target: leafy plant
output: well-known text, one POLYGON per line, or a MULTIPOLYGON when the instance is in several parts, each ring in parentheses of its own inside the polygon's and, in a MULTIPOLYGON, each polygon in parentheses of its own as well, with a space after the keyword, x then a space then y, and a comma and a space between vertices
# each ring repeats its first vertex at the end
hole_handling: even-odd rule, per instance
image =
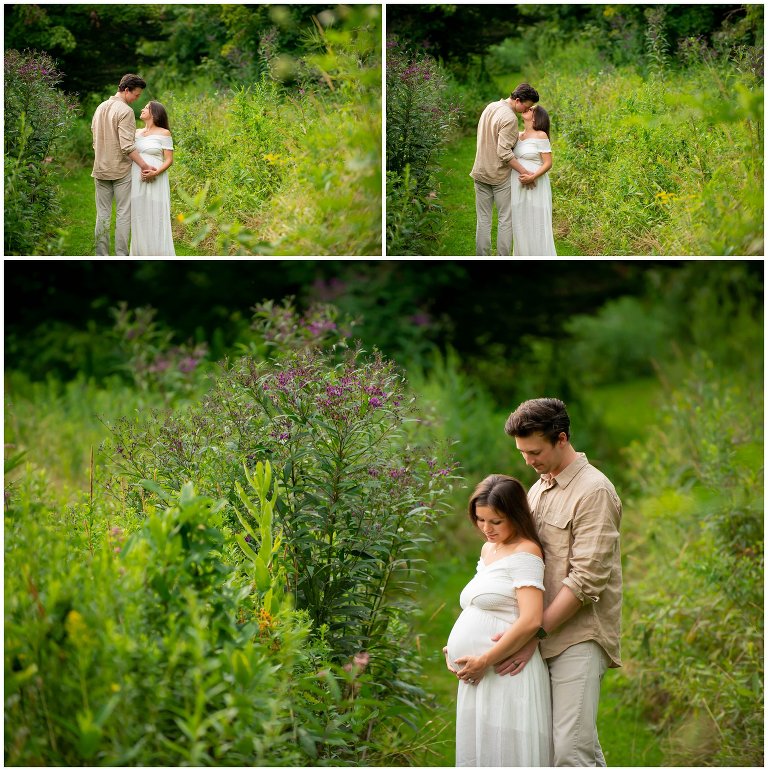
POLYGON ((60 212, 60 204, 54 177, 51 173, 52 156, 59 140, 65 136, 77 106, 75 102, 56 88, 62 77, 53 59, 44 52, 7 50, 4 56, 4 105, 5 117, 4 150, 5 184, 4 247, 7 254, 37 254, 58 248, 60 237, 56 230, 60 212))

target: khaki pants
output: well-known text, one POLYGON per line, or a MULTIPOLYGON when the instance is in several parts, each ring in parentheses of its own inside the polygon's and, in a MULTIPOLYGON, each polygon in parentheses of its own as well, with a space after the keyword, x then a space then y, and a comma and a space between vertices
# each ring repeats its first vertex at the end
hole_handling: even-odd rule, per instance
POLYGON ((607 766, 598 738, 596 722, 601 682, 609 663, 609 658, 600 645, 593 640, 573 645, 557 656, 547 660, 550 676, 553 710, 554 766, 607 766))
POLYGON ((96 256, 109 256, 110 236, 110 227, 113 198, 116 203, 115 248, 116 256, 127 256, 129 252, 129 245, 131 218, 131 171, 125 177, 115 180, 105 180, 94 178, 95 186, 97 218, 95 232, 96 256))
POLYGON ((512 249, 512 215, 511 192, 511 174, 504 183, 497 185, 491 185, 475 181, 476 214, 477 218, 476 237, 476 256, 491 256, 491 234, 493 207, 495 201, 498 215, 497 238, 497 256, 510 256, 512 249))

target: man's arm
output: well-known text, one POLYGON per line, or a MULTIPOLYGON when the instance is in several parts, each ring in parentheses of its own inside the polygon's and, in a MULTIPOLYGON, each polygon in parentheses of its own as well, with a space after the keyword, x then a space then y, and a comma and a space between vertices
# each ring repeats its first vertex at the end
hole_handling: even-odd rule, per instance
POLYGON ((135 133, 136 131, 135 118, 132 111, 121 116, 118 120, 118 139, 121 151, 126 155, 143 170, 148 170, 156 168, 146 163, 139 152, 135 148, 135 133))
MULTIPOLYGON (((516 121, 507 124, 500 129, 499 136, 497 143, 497 154, 502 161, 516 171, 522 176, 530 173, 520 162, 514 154, 514 149, 519 137, 518 126, 516 121)), ((535 183, 532 183, 531 187, 535 187, 535 183)))

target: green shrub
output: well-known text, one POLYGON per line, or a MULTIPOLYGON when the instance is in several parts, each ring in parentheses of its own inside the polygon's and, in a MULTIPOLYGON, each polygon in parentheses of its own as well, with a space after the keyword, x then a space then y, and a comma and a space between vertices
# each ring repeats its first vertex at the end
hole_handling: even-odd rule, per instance
POLYGON ((458 109, 446 104, 444 97, 446 80, 435 60, 424 54, 415 54, 402 48, 396 40, 392 39, 387 42, 387 155, 387 170, 403 175, 407 165, 420 191, 426 185, 440 147, 446 139, 457 117, 458 109))
POLYGON ((4 56, 4 108, 5 120, 4 143, 5 192, 4 203, 4 252, 10 255, 44 254, 59 248, 61 240, 56 228, 61 212, 58 190, 51 169, 58 141, 65 136, 74 118, 76 104, 55 87, 62 79, 54 61, 47 54, 30 51, 7 50, 4 56))
MULTIPOLYGON (((64 514, 46 493, 45 479, 29 467, 6 501, 6 564, 14 577, 5 583, 5 635, 6 763, 12 765, 308 765, 359 754, 356 738, 373 714, 366 696, 366 660, 350 661, 347 669, 324 664, 327 648, 322 640, 308 640, 309 619, 283 602, 271 602, 257 589, 245 554, 221 515, 226 502, 200 497, 188 483, 174 497, 161 492, 162 507, 147 506, 136 530, 120 527, 120 514, 93 503, 77 503, 64 514), (32 560, 29 555, 45 553, 46 559, 32 560)), ((275 552, 267 567, 266 584, 280 581, 279 555, 275 552)), ((249 491, 263 501, 263 475, 249 491)))
POLYGON ((206 495, 226 498, 235 505, 247 483, 243 468, 268 460, 279 473, 280 500, 273 519, 282 532, 287 588, 311 622, 313 639, 323 640, 331 660, 339 666, 362 650, 367 654, 370 696, 392 720, 389 706, 397 699, 402 717, 416 710, 424 694, 412 682, 418 666, 407 623, 421 551, 439 514, 455 468, 420 432, 404 431, 414 408, 403 378, 380 354, 347 348, 332 317, 314 314, 301 319, 284 307, 263 306, 261 335, 271 348, 268 359, 260 360, 249 354, 224 364, 215 378, 214 387, 199 404, 168 414, 123 418, 112 425, 111 452, 116 473, 107 481, 107 489, 123 506, 142 507, 146 489, 132 486, 146 478, 165 489, 178 490, 190 479, 206 495))

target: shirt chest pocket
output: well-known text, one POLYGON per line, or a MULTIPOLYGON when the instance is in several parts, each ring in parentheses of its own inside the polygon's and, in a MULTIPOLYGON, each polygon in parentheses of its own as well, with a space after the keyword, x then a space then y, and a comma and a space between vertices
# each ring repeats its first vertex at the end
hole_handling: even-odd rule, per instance
POLYGON ((568 557, 570 553, 571 537, 572 512, 561 512, 547 512, 542 519, 542 531, 540 535, 546 550, 551 556, 560 558, 568 557))

